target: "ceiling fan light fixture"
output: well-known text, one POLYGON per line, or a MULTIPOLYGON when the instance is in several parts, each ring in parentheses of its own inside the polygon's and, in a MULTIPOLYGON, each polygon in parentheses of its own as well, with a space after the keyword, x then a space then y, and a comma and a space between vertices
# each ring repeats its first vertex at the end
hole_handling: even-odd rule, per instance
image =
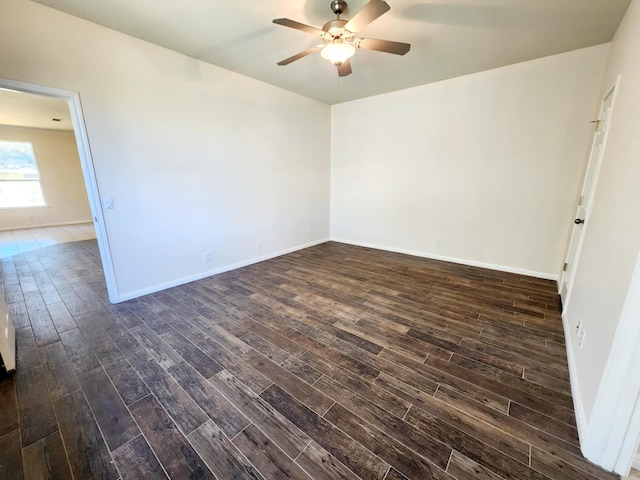
POLYGON ((351 44, 338 41, 340 42, 333 42, 328 44, 322 49, 321 56, 335 65, 341 65, 355 54, 356 48, 351 44))
POLYGON ((403 55, 410 51, 410 44, 392 41, 364 38, 357 36, 358 32, 390 9, 389 5, 383 0, 370 0, 349 20, 342 19, 341 14, 346 11, 347 5, 345 0, 333 0, 330 5, 333 13, 337 15, 337 18, 326 23, 320 28, 313 27, 287 18, 275 18, 272 23, 309 33, 322 40, 324 44, 317 45, 281 61, 276 65, 284 66, 319 51, 322 57, 337 67, 338 77, 349 76, 352 72, 351 64, 349 60, 355 53, 356 49, 371 50, 399 55, 403 55))

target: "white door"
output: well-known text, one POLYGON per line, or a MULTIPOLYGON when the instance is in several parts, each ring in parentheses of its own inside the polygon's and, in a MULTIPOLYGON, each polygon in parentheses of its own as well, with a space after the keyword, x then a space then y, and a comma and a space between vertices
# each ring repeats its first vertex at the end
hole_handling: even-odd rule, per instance
POLYGON ((595 123, 595 130, 589 159, 575 216, 572 220, 574 224, 560 282, 560 292, 563 302, 563 307, 566 308, 570 300, 571 290, 579 258, 585 232, 589 222, 589 218, 594 205, 594 197, 603 156, 615 97, 616 85, 607 94, 602 102, 599 118, 595 123))

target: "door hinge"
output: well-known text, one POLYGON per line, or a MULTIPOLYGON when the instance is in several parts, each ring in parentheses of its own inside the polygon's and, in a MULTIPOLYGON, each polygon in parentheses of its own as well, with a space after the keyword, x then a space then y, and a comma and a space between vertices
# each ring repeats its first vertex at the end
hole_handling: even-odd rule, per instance
POLYGON ((585 196, 581 196, 580 195, 579 200, 578 206, 582 206, 583 205, 584 197, 585 196))
POLYGON ((595 131, 596 133, 599 129, 599 126, 601 121, 599 119, 597 120, 591 121, 589 122, 595 125, 595 131))
POLYGON ((568 263, 565 262, 563 265, 563 269, 561 270, 566 271, 568 266, 568 263))

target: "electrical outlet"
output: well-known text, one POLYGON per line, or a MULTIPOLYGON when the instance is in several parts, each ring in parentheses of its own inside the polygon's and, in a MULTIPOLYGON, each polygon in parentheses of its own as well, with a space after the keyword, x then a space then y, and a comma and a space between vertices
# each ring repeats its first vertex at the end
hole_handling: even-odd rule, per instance
POLYGON ((305 237, 309 238, 310 236, 310 229, 306 229, 305 233, 305 237))
POLYGON ((256 243, 256 247, 257 249, 261 249, 262 248, 262 244, 261 240, 258 240, 256 243))
POLYGON ((579 348, 582 348, 583 346, 586 335, 586 332, 584 328, 582 328, 578 337, 579 341, 579 348))
POLYGON ((206 262, 210 262, 211 260, 211 256, 209 252, 205 252, 203 255, 203 261, 206 262))
POLYGON ((435 243, 435 247, 439 248, 441 246, 441 242, 440 240, 436 240, 435 243))

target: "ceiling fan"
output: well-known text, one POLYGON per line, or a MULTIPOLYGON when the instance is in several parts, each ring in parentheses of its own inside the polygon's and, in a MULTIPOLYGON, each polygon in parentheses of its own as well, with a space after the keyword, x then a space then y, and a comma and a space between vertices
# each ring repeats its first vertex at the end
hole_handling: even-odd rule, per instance
POLYGON ((410 44, 391 41, 357 37, 356 33, 383 14, 390 10, 390 6, 383 0, 371 0, 349 21, 339 18, 348 5, 344 0, 333 0, 329 6, 337 18, 328 22, 320 29, 285 18, 274 19, 273 23, 303 31, 319 37, 324 43, 313 47, 279 62, 278 65, 284 66, 313 53, 320 51, 323 58, 327 59, 337 67, 339 76, 343 77, 352 73, 350 59, 358 48, 402 55, 406 54, 410 49, 410 44))

